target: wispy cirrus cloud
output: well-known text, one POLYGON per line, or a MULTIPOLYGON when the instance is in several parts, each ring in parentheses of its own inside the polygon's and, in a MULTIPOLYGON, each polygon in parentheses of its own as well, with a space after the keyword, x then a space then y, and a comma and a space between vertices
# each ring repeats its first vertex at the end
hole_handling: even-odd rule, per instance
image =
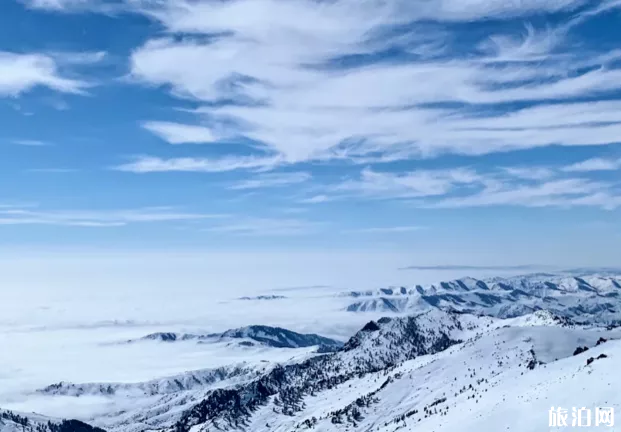
POLYGON ((94 65, 103 62, 108 57, 108 53, 105 51, 85 51, 81 52, 63 51, 53 51, 46 54, 50 56, 60 65, 83 66, 94 65))
POLYGON ((358 177, 349 178, 339 183, 325 186, 325 195, 314 195, 306 199, 307 204, 314 201, 320 202, 332 200, 370 199, 399 199, 411 202, 416 206, 426 208, 453 208, 507 206, 538 207, 597 207, 610 210, 621 206, 621 181, 608 180, 604 181, 576 175, 587 173, 593 170, 609 169, 613 167, 589 160, 569 166, 502 167, 490 170, 476 170, 469 167, 404 172, 379 171, 368 168, 363 169, 358 177))
POLYGON ((11 143, 22 146, 33 147, 44 147, 52 145, 50 142, 40 140, 24 139, 15 139, 17 140, 12 140, 11 143))
POLYGON ((530 167, 508 167, 504 168, 504 169, 508 175, 514 177, 522 179, 531 180, 543 180, 551 178, 556 175, 555 171, 551 168, 547 167, 542 167, 532 166, 530 167))
POLYGON ((211 129, 203 126, 182 124, 170 122, 160 122, 152 121, 141 124, 144 128, 171 144, 197 144, 215 142, 217 138, 211 129))
POLYGON ((254 177, 240 181, 230 186, 230 189, 237 190, 245 190, 277 187, 303 183, 312 179, 312 175, 307 172, 289 172, 285 173, 270 173, 260 174, 254 177))
POLYGON ((609 158, 593 158, 587 160, 564 167, 563 170, 567 172, 581 172, 604 171, 612 171, 621 169, 621 158, 615 158, 617 159, 609 158))
POLYGON ((162 23, 170 33, 186 34, 182 40, 170 37, 152 39, 134 51, 131 58, 131 74, 138 82, 170 88, 174 96, 207 103, 198 111, 213 121, 227 119, 221 126, 231 134, 245 136, 281 156, 281 163, 344 159, 365 163, 388 161, 446 153, 477 154, 553 145, 601 145, 615 142, 621 130, 617 100, 593 103, 571 103, 576 97, 611 95, 618 90, 621 75, 616 56, 576 49, 567 43, 568 32, 580 22, 576 17, 592 17, 618 5, 607 1, 604 8, 582 1, 527 1, 503 3, 482 0, 465 8, 456 1, 428 2, 357 2, 341 0, 325 4, 307 0, 293 2, 236 0, 231 2, 187 1, 138 2, 136 10, 162 23), (481 39, 465 53, 452 45, 459 34, 450 24, 525 17, 546 12, 565 13, 571 25, 537 28, 527 23, 521 32, 499 31, 481 39), (378 54, 397 49, 402 55, 382 62, 378 54), (510 108, 512 102, 526 103, 526 108, 510 108), (503 108, 481 112, 481 105, 503 108), (431 44, 436 48, 419 50, 431 44))
POLYGON ((590 172, 618 169, 619 160, 595 159, 568 166, 506 166, 477 169, 467 166, 441 169, 377 168, 401 160, 429 158, 444 154, 476 155, 552 146, 602 146, 617 143, 621 134, 621 51, 605 51, 571 42, 582 23, 621 7, 621 2, 610 0, 594 2, 575 0, 502 2, 483 0, 464 6, 462 1, 370 1, 336 0, 328 3, 311 0, 233 0, 225 2, 176 0, 117 2, 86 0, 30 0, 29 6, 51 10, 73 11, 98 10, 106 3, 150 18, 166 29, 133 50, 129 58, 130 84, 161 88, 182 102, 192 101, 195 120, 182 123, 155 120, 141 125, 170 144, 218 143, 224 137, 242 137, 238 144, 252 143, 244 154, 222 146, 219 158, 138 156, 114 169, 131 173, 261 171, 259 175, 234 183, 230 189, 256 189, 311 181, 302 174, 265 173, 280 168, 295 169, 295 164, 337 162, 367 166, 358 174, 335 184, 315 185, 299 203, 310 204, 350 198, 409 200, 423 207, 446 208, 518 205, 532 207, 548 206, 618 208, 619 184, 595 179, 590 172), (548 13, 556 14, 548 25, 532 25, 529 18, 548 13), (474 26, 486 22, 485 32, 474 26))
POLYGON ((547 181, 542 183, 517 185, 503 184, 501 186, 487 187, 476 193, 465 196, 449 197, 430 203, 424 204, 425 207, 440 208, 480 207, 495 206, 519 206, 530 207, 565 206, 569 207, 573 206, 586 205, 603 206, 602 200, 592 200, 601 190, 609 188, 607 184, 583 179, 572 178, 547 181))
POLYGON ((141 156, 136 158, 131 162, 113 167, 114 170, 137 173, 168 172, 223 172, 239 170, 255 170, 257 171, 273 169, 280 164, 281 158, 276 156, 272 157, 246 156, 232 156, 217 158, 170 158, 166 159, 148 156, 141 156))
POLYGON ((30 207, 14 206, 0 207, 0 225, 46 225, 80 227, 118 227, 131 224, 182 221, 195 221, 222 217, 224 215, 183 212, 175 211, 175 209, 158 207, 116 210, 48 210, 30 207))
POLYGON ((23 2, 31 8, 37 9, 56 10, 74 9, 83 7, 96 3, 90 0, 29 0, 23 2))
POLYGON ((318 204, 327 202, 331 201, 337 197, 320 194, 318 195, 314 195, 310 197, 301 199, 300 198, 299 203, 304 204, 318 204))
MULTIPOLYGON (((493 0, 485 0, 476 2, 466 8, 457 0, 446 0, 439 2, 419 2, 413 3, 399 0, 392 3, 391 8, 395 14, 404 13, 422 20, 443 20, 466 21, 483 17, 494 18, 508 18, 537 13, 566 11, 571 11, 585 4, 585 0, 528 0, 517 2, 511 2, 500 5, 493 0)), ((126 10, 140 10, 157 14, 165 2, 156 2, 141 0, 129 2, 122 0, 21 0, 29 7, 52 10, 63 10, 73 12, 81 12, 85 10, 96 10, 103 5, 120 6, 125 5, 126 10)), ((197 25, 207 26, 212 24, 215 20, 204 22, 198 16, 193 18, 197 25)), ((260 8, 278 6, 278 1, 259 5, 260 8)), ((614 4, 615 0, 602 1, 602 8, 610 4, 614 4)), ((353 7, 353 1, 340 1, 346 6, 353 7)), ((178 3, 183 6, 191 2, 183 1, 178 3)), ((382 4, 372 6, 377 8, 382 4)), ((187 25, 192 25, 191 19, 187 25)), ((204 8, 210 7, 207 3, 204 8)), ((215 9, 217 5, 211 7, 215 9)))
POLYGON ((531 25, 527 23, 525 26, 525 32, 521 35, 514 35, 496 34, 492 35, 487 39, 480 43, 479 48, 493 55, 492 61, 521 62, 529 61, 546 60, 550 54, 562 41, 564 29, 560 28, 555 30, 548 28, 542 31, 538 31, 531 25))
POLYGON ((379 198, 410 198, 440 196, 445 195, 457 188, 483 182, 483 178, 474 171, 466 168, 443 170, 422 170, 405 173, 379 172, 368 168, 361 171, 359 179, 345 181, 331 188, 338 193, 360 195, 379 198))
POLYGON ((4 51, 0 51, 0 96, 17 96, 36 87, 46 87, 59 92, 66 93, 83 94, 90 85, 90 84, 84 81, 63 76, 59 70, 57 63, 51 56, 40 54, 20 54, 4 51))
POLYGON ((313 234, 318 232, 325 224, 317 222, 302 219, 284 218, 249 218, 242 218, 219 225, 213 226, 203 231, 225 235, 248 236, 297 236, 313 234))
POLYGON ((81 12, 95 12, 102 13, 125 12, 130 11, 131 2, 127 2, 124 0, 19 0, 29 8, 54 12, 68 13, 81 12))

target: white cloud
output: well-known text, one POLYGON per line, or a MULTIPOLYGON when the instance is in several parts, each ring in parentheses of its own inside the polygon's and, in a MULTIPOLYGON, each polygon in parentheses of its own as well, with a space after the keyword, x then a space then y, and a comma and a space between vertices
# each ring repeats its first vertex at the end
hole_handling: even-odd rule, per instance
POLYGON ((227 99, 258 102, 250 105, 207 106, 199 110, 213 120, 224 118, 230 134, 240 134, 265 144, 286 163, 335 159, 387 161, 449 152, 475 154, 552 145, 600 145, 614 142, 621 133, 618 101, 576 104, 560 103, 565 99, 606 93, 621 88, 621 72, 612 58, 574 50, 565 43, 567 29, 526 27, 525 33, 493 35, 488 42, 452 59, 444 47, 455 35, 436 25, 414 30, 404 38, 384 36, 387 28, 423 20, 465 21, 522 16, 543 12, 572 10, 588 4, 584 1, 547 1, 531 0, 515 2, 477 1, 464 6, 462 1, 451 0, 423 2, 339 0, 327 3, 304 0, 285 2, 276 0, 190 1, 143 2, 142 12, 161 22, 172 33, 191 33, 182 39, 168 37, 151 40, 131 54, 131 72, 137 81, 170 89, 178 97, 207 101, 227 99), (369 54, 390 48, 398 41, 399 46, 412 54, 432 43, 435 48, 409 63, 381 63, 349 68, 322 67, 340 56, 369 54), (494 104, 518 101, 547 102, 546 106, 507 111, 506 107, 483 116, 469 108, 422 108, 420 104, 453 102, 469 105, 494 104))
POLYGON ((324 203, 332 200, 334 198, 327 195, 322 194, 320 195, 315 195, 311 197, 303 199, 302 198, 299 202, 303 204, 315 204, 324 203))
POLYGON ((621 158, 615 159, 596 158, 592 158, 578 163, 573 164, 563 168, 564 171, 569 172, 580 172, 603 171, 612 171, 621 169, 621 158))
POLYGON ((11 141, 14 144, 22 146, 41 147, 45 146, 49 146, 52 145, 48 142, 39 140, 25 139, 20 139, 11 141))
POLYGON ((129 163, 120 165, 113 168, 116 170, 137 173, 166 172, 224 172, 238 170, 257 170, 259 171, 272 169, 280 163, 280 157, 236 156, 224 157, 219 159, 197 158, 176 158, 164 159, 156 157, 146 156, 142 156, 129 163))
POLYGON ((501 34, 492 36, 480 46, 481 49, 489 51, 494 55, 493 59, 497 61, 513 61, 520 62, 527 61, 546 60, 549 54, 561 41, 561 36, 560 31, 555 31, 548 29, 544 32, 539 32, 531 25, 526 25, 525 34, 518 37, 501 34))
MULTIPOLYGON (((159 121, 143 123, 143 127, 169 143, 216 143, 224 137, 246 137, 263 153, 243 155, 228 153, 218 158, 140 156, 114 169, 137 173, 160 172, 221 172, 237 170, 268 171, 298 163, 338 160, 367 165, 451 153, 473 155, 546 146, 598 146, 619 142, 621 131, 621 73, 619 52, 601 53, 570 43, 575 27, 588 18, 621 5, 617 0, 594 3, 583 0, 527 0, 504 2, 493 0, 384 1, 244 0, 216 1, 198 0, 137 0, 123 4, 124 8, 158 21, 166 30, 133 51, 130 60, 131 82, 160 87, 179 98, 205 104, 194 111, 199 121, 185 124, 159 121), (558 11, 571 12, 559 26, 517 28, 510 26, 485 40, 456 46, 460 33, 447 23, 523 17, 558 11), (397 48, 409 53, 407 61, 377 61, 377 54, 397 48), (569 102, 596 98, 605 99, 597 102, 569 102), (359 59, 340 63, 339 58, 359 59)), ((300 203, 310 204, 350 198, 406 198, 428 207, 474 207, 503 205, 540 206, 589 206, 614 209, 618 204, 618 185, 591 180, 575 173, 619 169, 619 161, 596 159, 565 167, 514 166, 479 172, 470 167, 402 172, 366 168, 355 178, 321 188, 309 188, 300 203)), ((72 87, 59 76, 57 64, 83 64, 99 60, 99 53, 70 56, 41 56, 52 66, 44 77, 16 85, 18 75, 8 79, 13 95, 39 85, 70 92, 72 87)), ((301 184, 311 179, 308 173, 264 173, 231 185, 234 190, 301 184)), ((61 11, 102 10, 107 2, 94 0, 29 0, 32 7, 61 11)), ((251 233, 275 231, 273 220, 246 220, 212 229, 224 232, 251 233)), ((279 229, 296 231, 298 221, 288 221, 279 229)))
POLYGON ((154 121, 143 123, 143 127, 161 138, 171 144, 202 143, 208 143, 213 142, 217 139, 211 129, 206 127, 168 122, 161 122, 154 121))
POLYGON ((494 0, 463 1, 459 0, 415 1, 404 0, 382 1, 373 0, 362 4, 353 0, 341 0, 326 4, 318 4, 312 1, 298 0, 287 2, 276 0, 241 0, 225 3, 202 1, 175 0, 155 3, 147 1, 142 3, 144 7, 143 11, 163 21, 172 31, 201 33, 225 31, 232 27, 237 31, 254 32, 277 28, 284 28, 296 26, 307 31, 318 30, 320 36, 329 35, 359 37, 359 33, 387 23, 433 20, 444 21, 471 21, 493 18, 509 18, 540 13, 574 9, 585 4, 585 0, 524 0, 499 3, 494 0), (358 33, 352 35, 347 32, 357 29, 358 33), (344 23, 340 23, 337 19, 345 17, 344 23), (302 22, 286 24, 297 20, 302 22))
POLYGON ((91 0, 27 0, 29 1, 24 1, 28 6, 36 9, 59 10, 63 10, 67 8, 72 8, 81 7, 87 5, 91 0))
POLYGON ((533 167, 509 167, 503 168, 510 176, 523 179, 530 180, 543 180, 548 179, 556 175, 555 171, 551 168, 545 167, 533 167))
POLYGON ((599 192, 593 194, 570 199, 556 203, 551 203, 557 205, 570 207, 575 206, 600 207, 607 210, 614 210, 621 207, 621 195, 618 191, 616 195, 608 192, 599 192))
POLYGON ((457 188, 481 183, 483 179, 474 171, 464 168, 448 170, 423 170, 406 173, 400 173, 378 172, 368 168, 362 171, 359 179, 345 181, 333 187, 334 192, 380 198, 410 198, 440 196, 445 195, 457 188))
POLYGON ((104 51, 82 52, 66 52, 58 51, 47 53, 52 57, 60 64, 73 65, 93 65, 101 62, 107 58, 108 54, 104 51))
POLYGON ((120 210, 103 210, 99 211, 83 210, 43 210, 13 206, 0 207, 0 225, 45 225, 87 227, 116 227, 136 223, 146 223, 199 220, 222 217, 221 215, 181 212, 174 211, 174 209, 161 207, 120 210))
POLYGON ((128 11, 131 3, 123 0, 19 0, 29 8, 55 12, 61 12, 65 13, 76 12, 88 12, 111 13, 121 11, 128 11))
POLYGON ((338 184, 325 186, 326 195, 317 195, 317 202, 332 200, 363 199, 405 199, 417 206, 425 208, 447 208, 509 206, 540 207, 565 207, 588 206, 606 209, 613 209, 621 206, 621 182, 606 182, 583 178, 571 177, 565 167, 521 167, 505 167, 480 172, 466 167, 450 169, 422 170, 403 173, 397 172, 378 172, 367 168, 362 171, 359 178, 346 180, 338 184))
POLYGON ((306 235, 315 233, 320 229, 323 224, 316 222, 301 219, 261 218, 240 218, 240 220, 233 222, 205 229, 205 231, 223 234, 230 234, 242 236, 289 236, 306 235))
POLYGON ((86 82, 78 80, 63 77, 59 72, 56 63, 52 57, 40 54, 18 54, 0 51, 0 96, 17 96, 36 87, 43 86, 59 92, 81 94, 90 86, 86 82))
MULTIPOLYGON (((410 18, 418 20, 441 20, 464 21, 486 18, 509 18, 543 12, 556 12, 566 10, 570 11, 584 4, 586 0, 525 0, 499 3, 494 0, 482 0, 463 2, 458 0, 414 1, 397 0, 390 2, 374 1, 367 7, 371 10, 383 9, 396 15, 403 14, 410 18)), ((127 10, 135 10, 134 6, 141 6, 141 12, 166 18, 161 5, 168 5, 170 12, 175 12, 174 5, 182 10, 190 5, 204 13, 227 9, 232 13, 235 7, 225 8, 218 4, 210 5, 207 1, 191 2, 186 0, 154 2, 150 0, 135 0, 124 2, 120 0, 20 0, 30 7, 55 11, 79 11, 89 10, 100 11, 106 7, 111 8, 115 7, 127 10)), ((262 9, 272 10, 279 6, 289 13, 289 17, 298 18, 295 14, 296 9, 286 2, 272 1, 262 1, 255 6, 251 1, 246 0, 244 6, 236 9, 242 11, 254 6, 250 11, 256 12, 250 19, 269 22, 270 14, 261 14, 262 9)), ((215 27, 222 14, 213 13, 215 17, 211 20, 201 21, 201 15, 194 17, 190 14, 179 13, 174 19, 179 20, 177 30, 196 31, 215 27)), ((357 3, 350 0, 341 0, 339 7, 352 9, 357 3)), ((296 7, 303 7, 303 2, 298 1, 296 7)), ((307 11, 312 12, 311 8, 307 7, 307 11)), ((614 0, 606 2, 613 4, 614 0)))
POLYGON ((610 204, 620 199, 603 191, 609 191, 609 184, 584 179, 570 178, 547 181, 542 183, 517 185, 513 184, 504 184, 499 188, 486 188, 479 192, 471 195, 445 198, 432 203, 424 204, 425 207, 440 208, 481 207, 494 206, 509 206, 542 207, 554 206, 561 207, 569 207, 583 205, 610 208, 610 204), (609 202, 604 202, 603 196, 609 197, 609 202))
POLYGON ((231 186, 230 189, 238 190, 242 190, 266 188, 284 186, 302 183, 309 181, 312 177, 310 173, 304 172, 292 172, 288 173, 271 173, 261 174, 249 179, 238 182, 231 186))

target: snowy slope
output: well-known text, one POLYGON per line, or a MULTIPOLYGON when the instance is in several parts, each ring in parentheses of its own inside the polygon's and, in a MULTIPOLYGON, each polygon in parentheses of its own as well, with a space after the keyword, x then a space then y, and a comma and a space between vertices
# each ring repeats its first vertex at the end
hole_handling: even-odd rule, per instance
MULTIPOLYGON (((580 387, 590 379, 589 371, 605 363, 612 365, 616 357, 621 354, 621 344, 611 341, 595 346, 602 336, 619 336, 618 332, 557 326, 498 327, 491 324, 491 331, 472 335, 472 339, 435 354, 421 356, 378 371, 352 377, 325 391, 308 393, 296 401, 297 410, 291 416, 282 401, 276 398, 257 408, 244 424, 232 428, 237 430, 260 431, 286 431, 311 429, 321 431, 365 430, 381 430, 392 431, 414 426, 419 430, 434 430, 487 431, 506 430, 509 419, 522 418, 510 412, 512 404, 521 400, 526 416, 529 402, 539 399, 545 390, 534 390, 536 385, 548 386, 555 385, 554 390, 548 392, 536 416, 542 422, 533 424, 533 430, 545 428, 547 424, 547 411, 551 405, 567 403, 565 398, 557 401, 553 398, 564 392, 563 386, 580 387), (473 411, 476 406, 478 419, 470 428, 463 428, 462 418, 473 411), (485 414, 494 411, 482 404, 488 404, 507 416, 488 421, 485 414), (586 368, 586 359, 606 352, 609 358, 598 360, 586 368), (586 353, 573 357, 572 353, 578 345, 591 347, 586 353), (456 420, 447 421, 455 412, 456 420)), ((573 406, 593 406, 598 403, 608 406, 615 401, 613 389, 601 396, 575 394, 573 406)), ((606 369, 597 385, 589 385, 594 392, 598 386, 610 387, 620 381, 619 377, 605 377, 612 370, 606 369)), ((208 421, 194 426, 191 430, 195 432, 201 431, 214 424, 208 421)), ((222 423, 216 423, 221 427, 228 427, 222 423)))
MULTIPOLYGON (((297 337, 320 337, 313 334, 301 334, 277 327, 251 326, 214 334, 174 333, 175 337, 149 337, 124 346, 155 346, 148 340, 197 341, 183 334, 201 335, 205 347, 234 343, 229 348, 240 354, 253 353, 258 349, 292 354, 278 360, 243 362, 139 382, 55 383, 33 392, 22 405, 7 406, 22 411, 19 418, 0 420, 0 432, 16 432, 22 428, 23 417, 28 417, 30 424, 47 424, 50 419, 36 414, 22 414, 30 410, 50 414, 47 409, 55 404, 76 408, 66 416, 112 432, 244 430, 249 431, 351 431, 435 430, 486 431, 508 430, 510 419, 520 419, 515 431, 546 430, 549 406, 617 406, 621 400, 610 388, 620 385, 611 366, 621 354, 621 329, 580 322, 547 310, 503 319, 485 314, 466 313, 455 307, 435 307, 426 302, 426 310, 406 316, 393 316, 370 321, 334 352, 322 353, 311 347, 292 349, 312 340, 297 337), (258 343, 259 347, 239 347, 238 341, 258 343), (522 426, 521 418, 528 415, 533 419, 522 426), (528 414, 531 405, 539 411, 528 414), (286 348, 274 348, 275 344, 285 344, 286 348), (587 366, 587 358, 597 359, 587 366)), ((498 293, 519 289, 535 292, 550 283, 548 275, 516 278, 510 289, 506 279, 482 281, 466 279, 427 288, 438 296, 468 296, 484 291, 498 293)), ((568 296, 596 292, 601 296, 617 290, 616 280, 607 277, 565 278, 556 281, 554 285, 568 296)), ((422 301, 424 288, 417 287, 412 290, 392 289, 393 297, 422 301)), ((90 427, 77 422, 67 422, 78 432, 91 432, 90 427)), ((376 292, 342 297, 374 298, 376 292)), ((46 426, 39 432, 71 432, 75 430, 60 431, 46 426)), ((51 419, 53 426, 64 424, 59 420, 51 419)), ((23 432, 35 432, 37 426, 28 428, 23 432)), ((522 299, 515 307, 524 306, 522 299)))
POLYGON ((296 401, 309 391, 320 391, 329 389, 358 375, 380 370, 404 360, 440 350, 482 331, 481 327, 490 325, 498 320, 434 311, 419 316, 381 320, 377 323, 371 322, 360 331, 338 352, 298 359, 276 365, 266 365, 263 374, 252 380, 255 375, 242 373, 233 377, 234 383, 226 379, 216 382, 216 389, 212 384, 191 386, 178 384, 179 378, 168 379, 165 383, 153 382, 134 384, 73 384, 63 383, 50 386, 39 393, 39 397, 56 398, 107 398, 112 405, 105 412, 89 417, 81 416, 77 417, 110 430, 139 430, 171 427, 173 420, 180 426, 192 422, 200 423, 203 418, 226 424, 232 424, 245 418, 247 412, 266 403, 269 399, 277 395, 282 399, 282 406, 285 411, 296 412, 296 401), (179 392, 170 390, 179 387, 179 392), (119 403, 119 397, 125 398, 119 403))
MULTIPOLYGON (((548 406, 572 402, 574 406, 613 405, 620 402, 607 388, 620 384, 610 367, 621 353, 621 345, 612 339, 621 337, 621 331, 581 326, 546 312, 506 320, 434 309, 420 315, 371 321, 352 337, 338 352, 247 371, 242 368, 218 372, 219 381, 212 377, 194 385, 188 385, 194 378, 186 376, 186 383, 179 387, 180 377, 172 377, 165 382, 129 385, 75 385, 61 384, 42 390, 46 397, 87 397, 91 395, 126 398, 124 409, 98 416, 80 419, 110 431, 133 432, 148 430, 205 431, 214 429, 256 431, 291 431, 295 430, 344 431, 356 426, 360 430, 407 430, 418 425, 425 430, 491 431, 507 422, 503 415, 516 419, 510 412, 517 403, 526 411, 530 402, 536 401, 540 411, 533 415, 532 431, 546 426, 548 406), (570 398, 566 391, 583 387, 594 393, 576 392, 570 398), (607 355, 586 367, 587 358, 607 355), (608 369, 597 373, 595 382, 591 382, 591 376, 599 367, 608 369), (587 347, 587 351, 574 356, 577 347, 587 347)), ((0 431, 15 432, 7 423, 0 431)))
POLYGON ((239 427, 250 419, 251 413, 276 400, 281 413, 286 416, 294 416, 299 411, 301 402, 307 395, 331 389, 360 375, 385 369, 404 360, 427 354, 441 351, 467 337, 471 337, 494 320, 487 318, 478 319, 474 317, 437 311, 432 311, 417 316, 382 320, 368 324, 346 343, 342 350, 333 354, 314 357, 301 363, 278 367, 256 381, 237 388, 216 390, 191 410, 185 413, 175 427, 179 430, 189 430, 197 426, 228 428, 239 427))
MULTIPOLYGON (((346 430, 354 425, 360 430, 458 430, 468 432, 506 430, 508 426, 526 416, 537 419, 531 430, 541 430, 547 427, 547 411, 552 405, 579 406, 608 406, 616 400, 617 405, 621 401, 611 392, 600 401, 595 397, 596 393, 582 397, 576 392, 571 404, 558 396, 572 388, 585 385, 590 379, 588 372, 584 370, 587 358, 606 352, 609 358, 595 361, 588 369, 599 367, 605 359, 611 365, 616 354, 621 354, 621 347, 618 342, 610 342, 591 349, 584 354, 572 358, 570 345, 594 341, 588 334, 572 335, 575 330, 560 329, 550 332, 540 332, 541 328, 531 327, 522 329, 502 329, 472 342, 453 347, 442 353, 406 362, 387 373, 370 375, 352 382, 331 394, 307 404, 306 408, 295 423, 285 420, 278 427, 272 420, 272 428, 260 428, 260 422, 256 422, 250 430, 305 430, 307 425, 315 424, 313 430, 326 431, 346 430), (549 383, 557 384, 537 406, 539 412, 529 412, 529 404, 541 397, 549 383), (512 412, 517 402, 522 402, 522 413, 512 412), (564 349, 557 350, 555 341, 560 335, 564 349), (488 415, 495 410, 504 413, 491 420, 488 415), (554 360, 562 354, 567 362, 554 360), (544 359, 551 363, 540 364, 544 359)), ((619 378, 606 376, 604 371, 604 380, 591 387, 595 392, 598 386, 609 387, 619 382, 619 378)), ((526 431, 519 423, 515 430, 526 431)))
POLYGON ((385 319, 369 323, 348 341, 339 352, 274 367, 258 378, 231 386, 219 386, 204 393, 201 401, 195 396, 181 405, 158 406, 159 416, 150 418, 140 413, 134 415, 132 424, 93 419, 94 423, 112 430, 131 431, 143 430, 147 423, 151 428, 200 431, 215 428, 226 430, 269 430, 286 431, 302 429, 312 425, 319 430, 345 430, 354 424, 373 429, 389 423, 398 427, 402 417, 424 418, 425 407, 438 407, 445 402, 434 403, 450 394, 454 407, 469 403, 488 387, 496 385, 511 385, 511 381, 501 384, 513 373, 529 373, 559 359, 570 357, 577 347, 594 347, 603 335, 607 339, 621 335, 620 331, 608 331, 602 328, 590 329, 561 320, 549 313, 541 312, 529 317, 501 320, 489 317, 434 310, 412 317, 385 319))
MULTIPOLYGON (((513 430, 523 432, 534 432, 544 430, 548 427, 548 412, 551 407, 562 407, 569 411, 569 429, 571 429, 572 407, 586 407, 594 412, 596 407, 611 407, 618 413, 621 408, 621 398, 618 390, 621 385, 621 376, 618 372, 617 364, 621 358, 621 342, 613 341, 590 350, 587 354, 566 358, 529 372, 523 375, 516 370, 508 372, 503 380, 489 387, 489 391, 464 405, 458 410, 452 409, 450 415, 440 417, 435 415, 419 425, 436 431, 482 431, 513 430), (588 357, 598 358, 601 354, 608 357, 593 361, 590 365, 585 364, 588 357)), ((417 430, 419 426, 412 423, 401 430, 407 431, 417 430)), ((379 430, 392 432, 398 428, 390 426, 379 430)), ((558 427, 550 430, 563 430, 567 428, 558 427)), ((597 428, 611 429, 601 426, 597 428)))

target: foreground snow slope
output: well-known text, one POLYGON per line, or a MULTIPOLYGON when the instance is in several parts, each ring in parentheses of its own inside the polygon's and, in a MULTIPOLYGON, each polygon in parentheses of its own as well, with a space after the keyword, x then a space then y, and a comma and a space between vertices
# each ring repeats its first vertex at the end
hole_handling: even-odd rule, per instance
MULTIPOLYGON (((496 329, 433 355, 422 356, 382 370, 349 380, 328 391, 304 397, 298 404, 302 409, 293 417, 279 415, 281 405, 274 401, 259 409, 244 427, 233 429, 253 431, 289 431, 310 429, 320 431, 370 430, 394 431, 399 430, 494 431, 503 430, 533 431, 547 428, 548 410, 552 405, 570 407, 618 406, 621 401, 617 391, 621 376, 613 376, 615 364, 621 357, 621 343, 609 341, 593 348, 602 335, 618 337, 618 333, 571 328, 530 326, 496 329), (571 354, 577 346, 591 346, 588 351, 575 357, 571 354), (586 359, 603 353, 609 356, 586 366, 586 359), (522 427, 520 419, 529 415, 532 421, 528 428, 522 427)), ((192 432, 208 430, 207 425, 193 427, 192 432)))
MULTIPOLYGON (((420 425, 424 429, 438 431, 486 431, 510 430, 522 432, 538 432, 548 427, 548 412, 551 407, 562 407, 569 410, 569 424, 571 429, 571 409, 585 407, 594 411, 596 407, 612 407, 618 414, 621 409, 621 376, 618 367, 621 357, 621 341, 612 341, 592 349, 584 354, 557 361, 524 374, 516 370, 508 371, 505 377, 491 386, 485 396, 470 400, 460 405, 460 410, 451 409, 448 416, 432 416, 420 425), (602 354, 608 356, 586 365, 587 358, 596 358, 602 354)), ((418 430, 418 425, 411 423, 402 430, 418 430)), ((392 431, 397 429, 389 426, 379 429, 385 431, 392 431)), ((566 428, 548 428, 552 430, 563 430, 566 428)))
MULTIPOLYGON (((549 386, 548 380, 564 382, 593 354, 609 351, 608 358, 597 360, 585 370, 591 370, 606 362, 614 362, 619 348, 611 339, 621 336, 621 331, 582 327, 543 311, 527 316, 504 320, 435 309, 419 315, 370 322, 347 342, 340 351, 249 371, 235 369, 232 378, 222 375, 217 383, 185 385, 177 391, 174 377, 165 384, 111 387, 110 398, 133 397, 134 405, 98 416, 78 418, 110 431, 131 432, 150 430, 166 430, 201 432, 210 430, 287 431, 310 429, 333 431, 349 430, 355 426, 360 430, 394 430, 419 423, 426 430, 436 430, 446 423, 458 427, 461 420, 449 421, 454 412, 470 412, 487 404, 501 407, 503 400, 509 403, 515 398, 518 390, 540 410, 546 419, 548 407, 535 396, 524 393, 549 386), (576 356, 572 355, 577 347, 589 347, 588 351, 576 356), (141 398, 131 392, 150 391, 141 398), (515 383, 527 382, 522 388, 515 383)), ((44 393, 49 397, 86 395, 95 393, 104 397, 109 387, 93 384, 84 386, 64 384, 46 389, 44 393)), ((584 394, 583 404, 600 402, 584 394)), ((472 427, 487 425, 485 418, 480 417, 481 424, 472 427)))
MULTIPOLYGON (((545 311, 506 320, 434 309, 408 317, 388 318, 369 322, 336 353, 314 354, 284 363, 267 365, 263 368, 218 370, 216 379, 209 373, 170 378, 166 381, 131 385, 75 384, 52 386, 39 393, 41 398, 73 398, 77 400, 95 396, 115 401, 115 409, 98 415, 73 417, 112 432, 174 431, 203 432, 217 430, 290 432, 310 429, 320 431, 379 431, 414 430, 479 432, 504 430, 531 431, 546 429, 550 406, 594 408, 598 405, 619 408, 621 397, 617 396, 621 377, 614 368, 621 358, 621 330, 579 325, 545 311), (575 356, 576 348, 589 349, 575 356), (587 358, 595 359, 587 366, 587 358)), ((15 432, 15 421, 0 424, 0 432, 15 432)))

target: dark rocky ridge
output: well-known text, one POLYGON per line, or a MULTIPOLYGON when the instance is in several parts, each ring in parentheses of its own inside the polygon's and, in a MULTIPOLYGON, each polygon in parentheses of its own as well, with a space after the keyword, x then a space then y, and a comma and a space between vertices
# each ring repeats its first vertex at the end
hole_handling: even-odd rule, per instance
MULTIPOLYGON (((315 346, 330 347, 338 347, 342 346, 342 342, 315 334, 303 334, 288 330, 283 328, 259 325, 253 325, 236 329, 232 329, 221 333, 200 334, 184 333, 162 332, 150 334, 138 339, 141 340, 151 340, 165 342, 190 341, 207 342, 214 342, 229 339, 250 339, 264 345, 279 348, 299 348, 315 346)), ((131 340, 127 343, 134 343, 138 340, 131 340)))
POLYGON ((243 366, 227 366, 211 369, 190 372, 165 378, 157 379, 139 383, 74 383, 62 382, 50 385, 37 391, 42 394, 79 397, 85 395, 97 395, 110 396, 122 393, 140 393, 145 396, 164 395, 203 387, 231 378, 247 375, 251 377, 256 376, 259 372, 243 366))
POLYGON ((217 429, 245 427, 251 414, 273 398, 278 411, 275 415, 292 415, 300 410, 303 397, 331 388, 354 377, 381 370, 418 356, 439 352, 461 341, 456 337, 464 328, 457 313, 433 313, 404 318, 386 319, 368 324, 348 341, 341 350, 335 353, 313 357, 301 363, 279 366, 260 378, 237 388, 215 389, 203 401, 184 413, 173 429, 178 432, 186 432, 195 425, 209 424, 217 429))
POLYGON ((0 426, 12 424, 16 430, 20 430, 23 432, 107 432, 100 428, 92 426, 77 420, 71 420, 53 421, 49 420, 43 421, 40 419, 35 419, 9 411, 0 411, 0 426))

